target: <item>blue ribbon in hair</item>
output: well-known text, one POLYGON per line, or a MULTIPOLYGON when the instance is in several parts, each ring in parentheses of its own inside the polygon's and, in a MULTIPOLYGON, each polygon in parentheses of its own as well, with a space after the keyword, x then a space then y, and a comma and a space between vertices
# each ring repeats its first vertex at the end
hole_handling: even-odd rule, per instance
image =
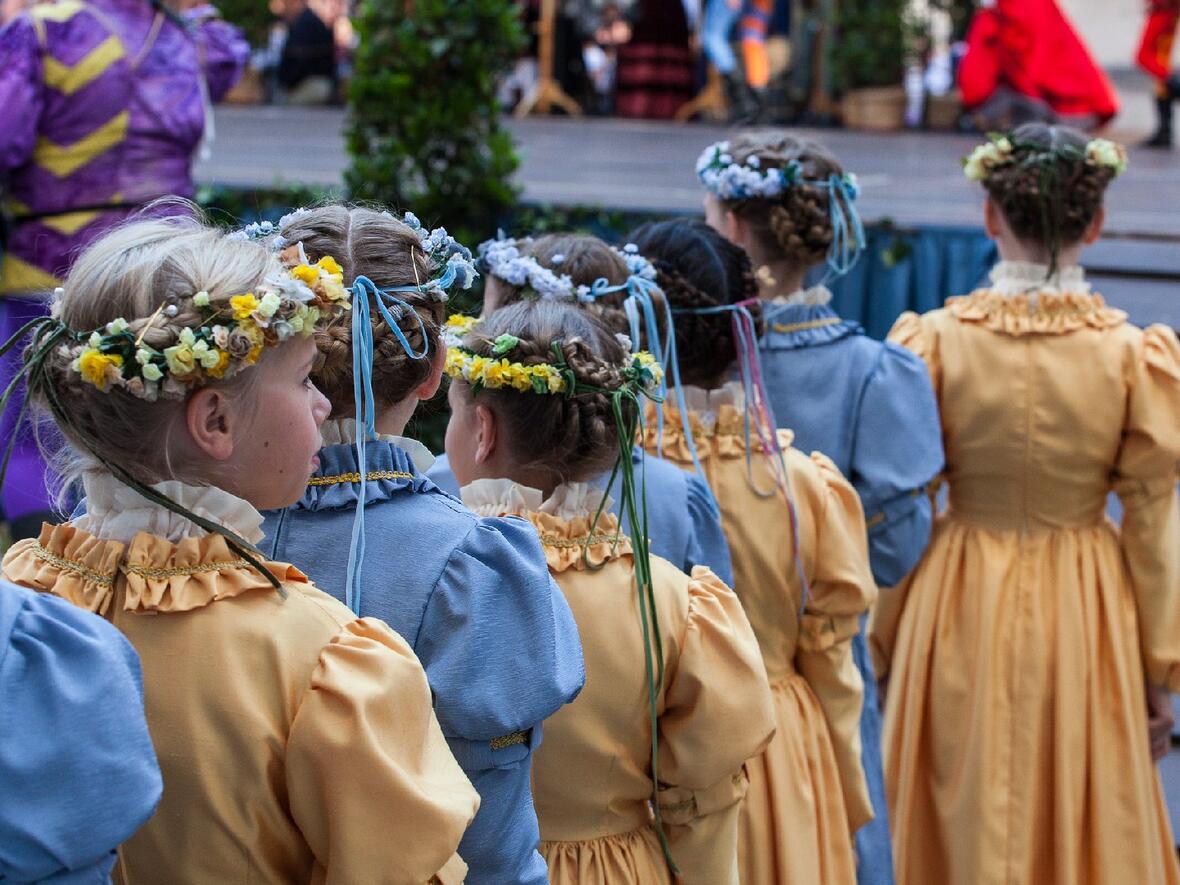
POLYGON ((365 512, 367 488, 366 442, 376 437, 375 419, 376 412, 372 381, 374 349, 369 296, 410 359, 425 359, 429 353, 429 340, 423 319, 413 306, 392 294, 398 292, 417 292, 436 287, 444 289, 455 279, 456 267, 449 264, 442 279, 425 284, 379 288, 366 276, 357 276, 351 288, 352 315, 351 319, 356 447, 360 488, 359 499, 352 528, 345 591, 345 603, 357 616, 361 615, 362 579, 362 566, 365 549, 365 512), (398 319, 407 313, 415 319, 423 341, 422 350, 417 353, 399 326, 398 319))
POLYGON ((829 205, 833 236, 827 257, 828 271, 824 278, 825 283, 845 275, 853 268, 866 246, 866 237, 862 220, 855 206, 859 191, 854 179, 848 175, 831 174, 826 182, 817 183, 829 190, 829 205))
MULTIPOLYGON (((665 371, 658 390, 661 401, 666 400, 668 393, 668 379, 671 378, 685 439, 697 475, 709 486, 698 457, 680 381, 673 320, 673 311, 666 299, 662 299, 666 332, 665 338, 661 340, 658 330, 658 310, 653 293, 661 293, 659 286, 652 280, 632 273, 624 284, 612 285, 604 278, 596 279, 584 300, 592 301, 609 294, 622 291, 629 292, 622 306, 628 318, 633 352, 641 351, 645 334, 648 350, 665 371)), ((662 456, 664 414, 661 408, 656 410, 657 432, 657 453, 662 456)))
POLYGON ((757 323, 748 307, 758 299, 711 307, 676 309, 676 313, 704 315, 730 314, 734 331, 739 371, 745 399, 744 418, 744 432, 748 481, 756 494, 766 498, 775 492, 760 490, 754 480, 753 470, 751 436, 751 414, 755 415, 759 425, 755 429, 760 436, 763 448, 769 448, 777 462, 774 466, 777 484, 786 501, 793 540, 795 565, 801 588, 800 615, 805 608, 809 597, 809 584, 802 563, 798 517, 785 460, 777 434, 777 424, 765 387, 758 343, 757 323))

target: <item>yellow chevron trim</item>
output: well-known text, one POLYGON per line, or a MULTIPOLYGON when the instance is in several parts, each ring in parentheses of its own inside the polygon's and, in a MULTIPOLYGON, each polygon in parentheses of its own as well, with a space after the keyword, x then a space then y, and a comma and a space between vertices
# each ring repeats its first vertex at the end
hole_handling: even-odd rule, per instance
POLYGON ((72 235, 99 216, 100 211, 84 211, 44 217, 38 222, 65 235, 72 235))
POLYGON ((36 4, 29 8, 28 13, 34 21, 51 21, 59 23, 66 22, 83 9, 85 5, 77 0, 58 0, 58 2, 36 4))
POLYGON ((56 60, 46 56, 43 63, 45 84, 66 95, 71 95, 92 82, 100 76, 114 63, 125 57, 125 49, 118 37, 112 35, 102 42, 73 66, 68 66, 56 60))
POLYGON ((7 211, 13 215, 28 214, 32 211, 28 206, 10 197, 7 202, 7 211))
POLYGON ((74 143, 66 146, 56 144, 44 138, 39 139, 33 153, 34 162, 60 179, 67 176, 123 140, 126 135, 129 119, 129 111, 123 111, 98 129, 74 143))
POLYGON ((62 284, 59 280, 37 267, 10 254, 6 253, 0 263, 0 294, 13 293, 29 294, 51 291, 62 284))

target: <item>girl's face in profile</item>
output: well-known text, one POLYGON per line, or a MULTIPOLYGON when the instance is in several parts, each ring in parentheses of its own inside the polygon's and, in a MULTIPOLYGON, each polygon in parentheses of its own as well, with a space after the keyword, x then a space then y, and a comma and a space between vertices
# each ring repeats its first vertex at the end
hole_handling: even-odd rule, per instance
POLYGON ((318 466, 317 452, 322 445, 319 429, 330 413, 330 403, 311 381, 311 373, 318 356, 314 338, 298 336, 267 353, 251 371, 256 372, 254 395, 247 400, 253 413, 240 422, 232 457, 225 466, 235 488, 227 489, 261 510, 284 508, 296 502, 303 494, 310 476, 318 466))

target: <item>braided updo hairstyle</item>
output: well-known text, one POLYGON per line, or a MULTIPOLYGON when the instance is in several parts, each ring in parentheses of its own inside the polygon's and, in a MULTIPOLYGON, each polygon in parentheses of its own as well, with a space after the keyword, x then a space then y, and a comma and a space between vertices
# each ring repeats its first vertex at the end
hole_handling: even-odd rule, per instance
MULTIPOLYGON (((657 269, 657 282, 674 310, 716 307, 756 298, 757 287, 749 258, 744 251, 701 220, 679 219, 645 224, 632 233, 630 238, 657 269)), ((738 357, 730 313, 704 314, 676 313, 675 329, 679 371, 682 384, 712 387, 738 357)), ((750 309, 756 320, 760 315, 759 304, 751 304, 750 309)))
MULTIPOLYGON (((117 228, 90 244, 73 266, 53 307, 59 319, 75 333, 91 332, 120 317, 128 321, 129 330, 154 349, 172 345, 184 328, 197 328, 204 318, 192 301, 197 292, 207 292, 212 303, 227 302, 230 297, 251 291, 281 269, 277 260, 262 243, 233 240, 199 220, 197 208, 189 206, 190 215, 133 221, 117 228)), ((102 392, 72 369, 72 349, 64 346, 49 354, 40 378, 30 378, 29 400, 40 411, 49 412, 47 385, 51 385, 70 422, 58 428, 71 445, 54 454, 55 470, 66 488, 94 463, 88 452, 96 451, 144 484, 173 479, 201 483, 203 478, 179 457, 186 399, 144 400, 117 386, 102 392)), ((226 380, 208 382, 238 401, 238 408, 248 414, 258 372, 248 369, 226 380)))
MULTIPOLYGON (((778 256, 799 267, 808 267, 825 260, 834 235, 830 212, 831 193, 826 187, 801 183, 785 189, 781 195, 768 199, 761 197, 722 201, 723 207, 746 222, 766 256, 778 256)), ((802 178, 808 181, 827 181, 831 175, 843 176, 845 170, 829 150, 818 143, 775 130, 739 134, 730 140, 729 151, 735 163, 744 165, 750 157, 757 157, 762 170, 787 167, 794 161, 802 166, 802 178)))
MULTIPOLYGON (((290 243, 301 242, 311 262, 330 254, 341 264, 346 284, 351 284, 359 274, 368 277, 379 288, 426 283, 437 271, 412 228, 388 214, 362 207, 332 204, 295 213, 279 232, 290 243)), ((374 346, 372 380, 376 405, 379 410, 401 402, 429 377, 433 356, 440 348, 440 329, 445 317, 445 303, 437 293, 397 292, 397 297, 411 305, 421 318, 427 339, 424 343, 418 322, 411 316, 396 317, 399 327, 416 352, 428 345, 429 357, 416 360, 410 358, 374 303, 369 303, 374 346)), ((313 381, 332 403, 332 419, 354 415, 354 400, 351 313, 346 314, 316 332, 316 343, 322 357, 313 374, 313 381)))
MULTIPOLYGON (((597 237, 581 234, 552 234, 539 237, 531 243, 521 243, 521 252, 536 259, 538 263, 560 275, 568 275, 575 286, 592 284, 599 279, 606 279, 611 286, 624 284, 630 276, 624 259, 605 242, 597 237), (553 261, 557 257, 563 258, 560 262, 553 261)), ((580 305, 584 309, 598 316, 615 332, 626 333, 630 324, 622 306, 627 296, 627 291, 620 291, 580 305)), ((521 300, 524 291, 520 288, 511 287, 501 281, 506 293, 500 303, 507 304, 521 300)))
POLYGON ((1043 245, 1054 251, 1080 242, 1103 205, 1105 191, 1117 173, 1111 167, 1087 163, 1085 158, 1089 137, 1074 128, 1028 122, 1012 132, 1013 160, 990 171, 983 184, 988 195, 1001 211, 1018 238, 1043 245), (1045 164, 1055 167, 1046 173, 1045 164))
MULTIPOLYGON (((555 483, 587 480, 608 470, 619 456, 618 428, 610 397, 604 393, 538 394, 499 389, 483 389, 476 397, 477 402, 489 406, 503 425, 514 460, 548 474, 555 483)), ((485 318, 463 344, 474 353, 492 357, 495 339, 507 333, 519 338, 519 344, 505 356, 513 362, 530 365, 554 362, 553 343, 560 342, 564 357, 579 382, 608 390, 617 389, 624 381, 623 371, 628 355, 611 330, 597 318, 572 305, 551 301, 524 301, 501 308, 485 318)), ((629 422, 634 416, 634 404, 624 406, 624 419, 629 422)))

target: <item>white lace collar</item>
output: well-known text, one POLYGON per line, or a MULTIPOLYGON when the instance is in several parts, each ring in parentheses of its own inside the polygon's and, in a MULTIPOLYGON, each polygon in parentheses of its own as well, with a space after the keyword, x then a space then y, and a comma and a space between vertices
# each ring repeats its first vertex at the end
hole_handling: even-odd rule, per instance
MULTIPOLYGON (((186 537, 203 537, 209 533, 190 520, 149 501, 107 472, 89 471, 83 474, 83 488, 86 498, 86 514, 73 522, 74 526, 102 540, 128 543, 141 531, 175 543, 186 537)), ((193 513, 227 528, 255 545, 264 538, 261 528, 263 517, 250 503, 216 487, 191 485, 178 481, 164 481, 150 487, 193 513)))
POLYGON ((460 489, 461 500, 468 509, 481 516, 521 515, 531 512, 545 513, 567 521, 580 516, 592 516, 601 508, 608 511, 613 502, 605 491, 584 482, 560 484, 546 500, 541 491, 506 478, 476 480, 460 489))
MULTIPOLYGON (((379 440, 391 443, 407 452, 419 473, 426 473, 433 465, 436 459, 426 446, 417 440, 401 436, 377 434, 379 440)), ((352 417, 326 420, 320 429, 323 446, 343 444, 353 445, 356 441, 356 422, 352 417)))
MULTIPOLYGON (((705 433, 710 434, 715 426, 722 405, 731 405, 740 415, 745 410, 745 391, 740 381, 730 381, 719 387, 711 390, 690 385, 682 385, 681 389, 686 407, 696 415, 705 433)), ((676 401, 675 397, 669 397, 672 402, 676 401)))
POLYGON ((1078 265, 1060 268, 1050 277, 1048 265, 1028 262, 1000 261, 990 273, 992 291, 1005 295, 1021 295, 1038 293, 1053 294, 1089 294, 1092 286, 1086 281, 1084 269, 1078 265))
POLYGON ((774 305, 780 306, 791 305, 799 305, 820 306, 829 304, 833 296, 830 290, 826 286, 818 285, 810 288, 800 289, 788 295, 775 296, 770 302, 774 305))

